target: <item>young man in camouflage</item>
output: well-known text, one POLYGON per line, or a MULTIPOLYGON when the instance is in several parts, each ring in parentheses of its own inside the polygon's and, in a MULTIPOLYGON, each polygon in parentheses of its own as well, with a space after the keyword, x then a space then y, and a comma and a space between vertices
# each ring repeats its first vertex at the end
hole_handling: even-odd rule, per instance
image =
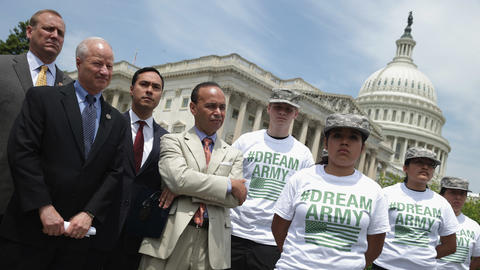
POLYGON ((256 131, 244 134, 237 139, 232 146, 240 150, 244 154, 243 169, 244 177, 247 181, 248 192, 246 200, 242 206, 231 209, 232 231, 232 240, 231 263, 232 269, 273 269, 280 255, 270 228, 273 217, 273 207, 285 184, 294 173, 304 168, 312 166, 314 163, 312 155, 309 149, 289 134, 289 129, 292 122, 298 115, 299 103, 299 96, 296 92, 286 89, 274 89, 267 108, 267 112, 270 118, 268 129, 256 131))

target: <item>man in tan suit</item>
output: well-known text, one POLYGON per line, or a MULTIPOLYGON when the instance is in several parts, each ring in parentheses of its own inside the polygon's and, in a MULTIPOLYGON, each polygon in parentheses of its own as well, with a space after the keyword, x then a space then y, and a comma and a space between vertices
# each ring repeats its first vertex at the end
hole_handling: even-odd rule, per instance
MULTIPOLYGON (((222 125, 225 115, 225 96, 217 83, 211 82, 206 82, 198 85, 192 90, 190 108, 195 120, 195 126, 188 131, 178 134, 167 134, 162 137, 159 164, 160 173, 168 189, 178 196, 173 202, 169 217, 163 235, 159 239, 145 238, 140 248, 139 252, 143 254, 139 269, 157 270, 162 269, 225 269, 230 267, 230 248, 231 226, 228 208, 232 208, 242 204, 246 197, 246 189, 242 175, 242 154, 217 137, 216 132, 222 125)), ((163 196, 159 199, 161 206, 169 196, 163 196)))

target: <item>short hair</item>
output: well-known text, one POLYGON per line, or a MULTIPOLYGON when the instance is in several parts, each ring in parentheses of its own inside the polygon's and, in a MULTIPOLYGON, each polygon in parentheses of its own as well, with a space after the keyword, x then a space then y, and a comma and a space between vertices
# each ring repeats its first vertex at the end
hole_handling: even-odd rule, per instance
POLYGON ((443 196, 446 192, 446 188, 445 187, 441 187, 441 189, 439 193, 439 194, 443 196))
POLYGON ((136 71, 133 76, 132 79, 131 85, 134 86, 137 80, 139 75, 146 72, 154 72, 160 76, 162 83, 162 91, 164 88, 164 79, 163 77, 156 68, 152 67, 145 67, 136 71))
POLYGON ((77 58, 83 59, 87 54, 89 49, 88 48, 88 43, 91 41, 102 41, 107 44, 112 49, 111 45, 104 39, 100 37, 88 37, 82 41, 77 45, 75 54, 77 58))
POLYGON ((29 21, 29 25, 33 27, 38 23, 38 18, 41 14, 45 13, 49 13, 57 16, 63 19, 63 18, 57 11, 50 9, 42 9, 33 14, 29 21))
POLYGON ((192 89, 191 97, 191 101, 196 104, 197 104, 198 100, 198 92, 200 88, 207 87, 211 86, 220 88, 223 91, 219 85, 218 84, 218 83, 211 81, 206 81, 208 82, 203 82, 195 86, 193 90, 192 89))

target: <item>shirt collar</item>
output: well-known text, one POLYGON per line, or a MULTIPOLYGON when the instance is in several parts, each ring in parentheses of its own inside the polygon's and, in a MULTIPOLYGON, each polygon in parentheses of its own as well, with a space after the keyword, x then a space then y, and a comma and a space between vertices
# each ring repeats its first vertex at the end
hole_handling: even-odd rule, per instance
POLYGON ((194 126, 196 134, 197 134, 202 142, 205 137, 209 137, 211 140, 212 138, 213 144, 215 144, 217 136, 217 134, 215 133, 212 135, 208 136, 203 132, 199 130, 196 126, 194 126))
POLYGON ((27 60, 31 71, 37 70, 39 68, 43 65, 45 65, 48 67, 48 71, 53 75, 55 75, 56 70, 55 65, 55 61, 49 64, 46 64, 41 61, 37 56, 30 51, 28 51, 27 54, 27 60))
MULTIPOLYGON (((80 84, 77 79, 74 83, 74 86, 77 97, 81 102, 86 102, 85 100, 86 96, 88 93, 80 84)), ((93 96, 97 99, 96 100, 95 104, 99 104, 101 95, 101 92, 96 94, 93 96)))
POLYGON ((146 122, 146 125, 151 128, 153 127, 153 116, 151 116, 148 118, 144 120, 139 118, 136 114, 131 108, 129 111, 130 121, 131 119, 131 124, 136 123, 138 121, 142 121, 146 122))

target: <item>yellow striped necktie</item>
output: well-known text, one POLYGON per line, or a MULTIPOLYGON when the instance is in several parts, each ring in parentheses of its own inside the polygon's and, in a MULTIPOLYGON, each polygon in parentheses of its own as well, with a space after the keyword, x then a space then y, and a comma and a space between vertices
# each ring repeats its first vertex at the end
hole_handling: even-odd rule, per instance
POLYGON ((44 65, 42 65, 41 68, 40 72, 39 72, 35 86, 46 86, 47 84, 47 74, 48 66, 44 65))

